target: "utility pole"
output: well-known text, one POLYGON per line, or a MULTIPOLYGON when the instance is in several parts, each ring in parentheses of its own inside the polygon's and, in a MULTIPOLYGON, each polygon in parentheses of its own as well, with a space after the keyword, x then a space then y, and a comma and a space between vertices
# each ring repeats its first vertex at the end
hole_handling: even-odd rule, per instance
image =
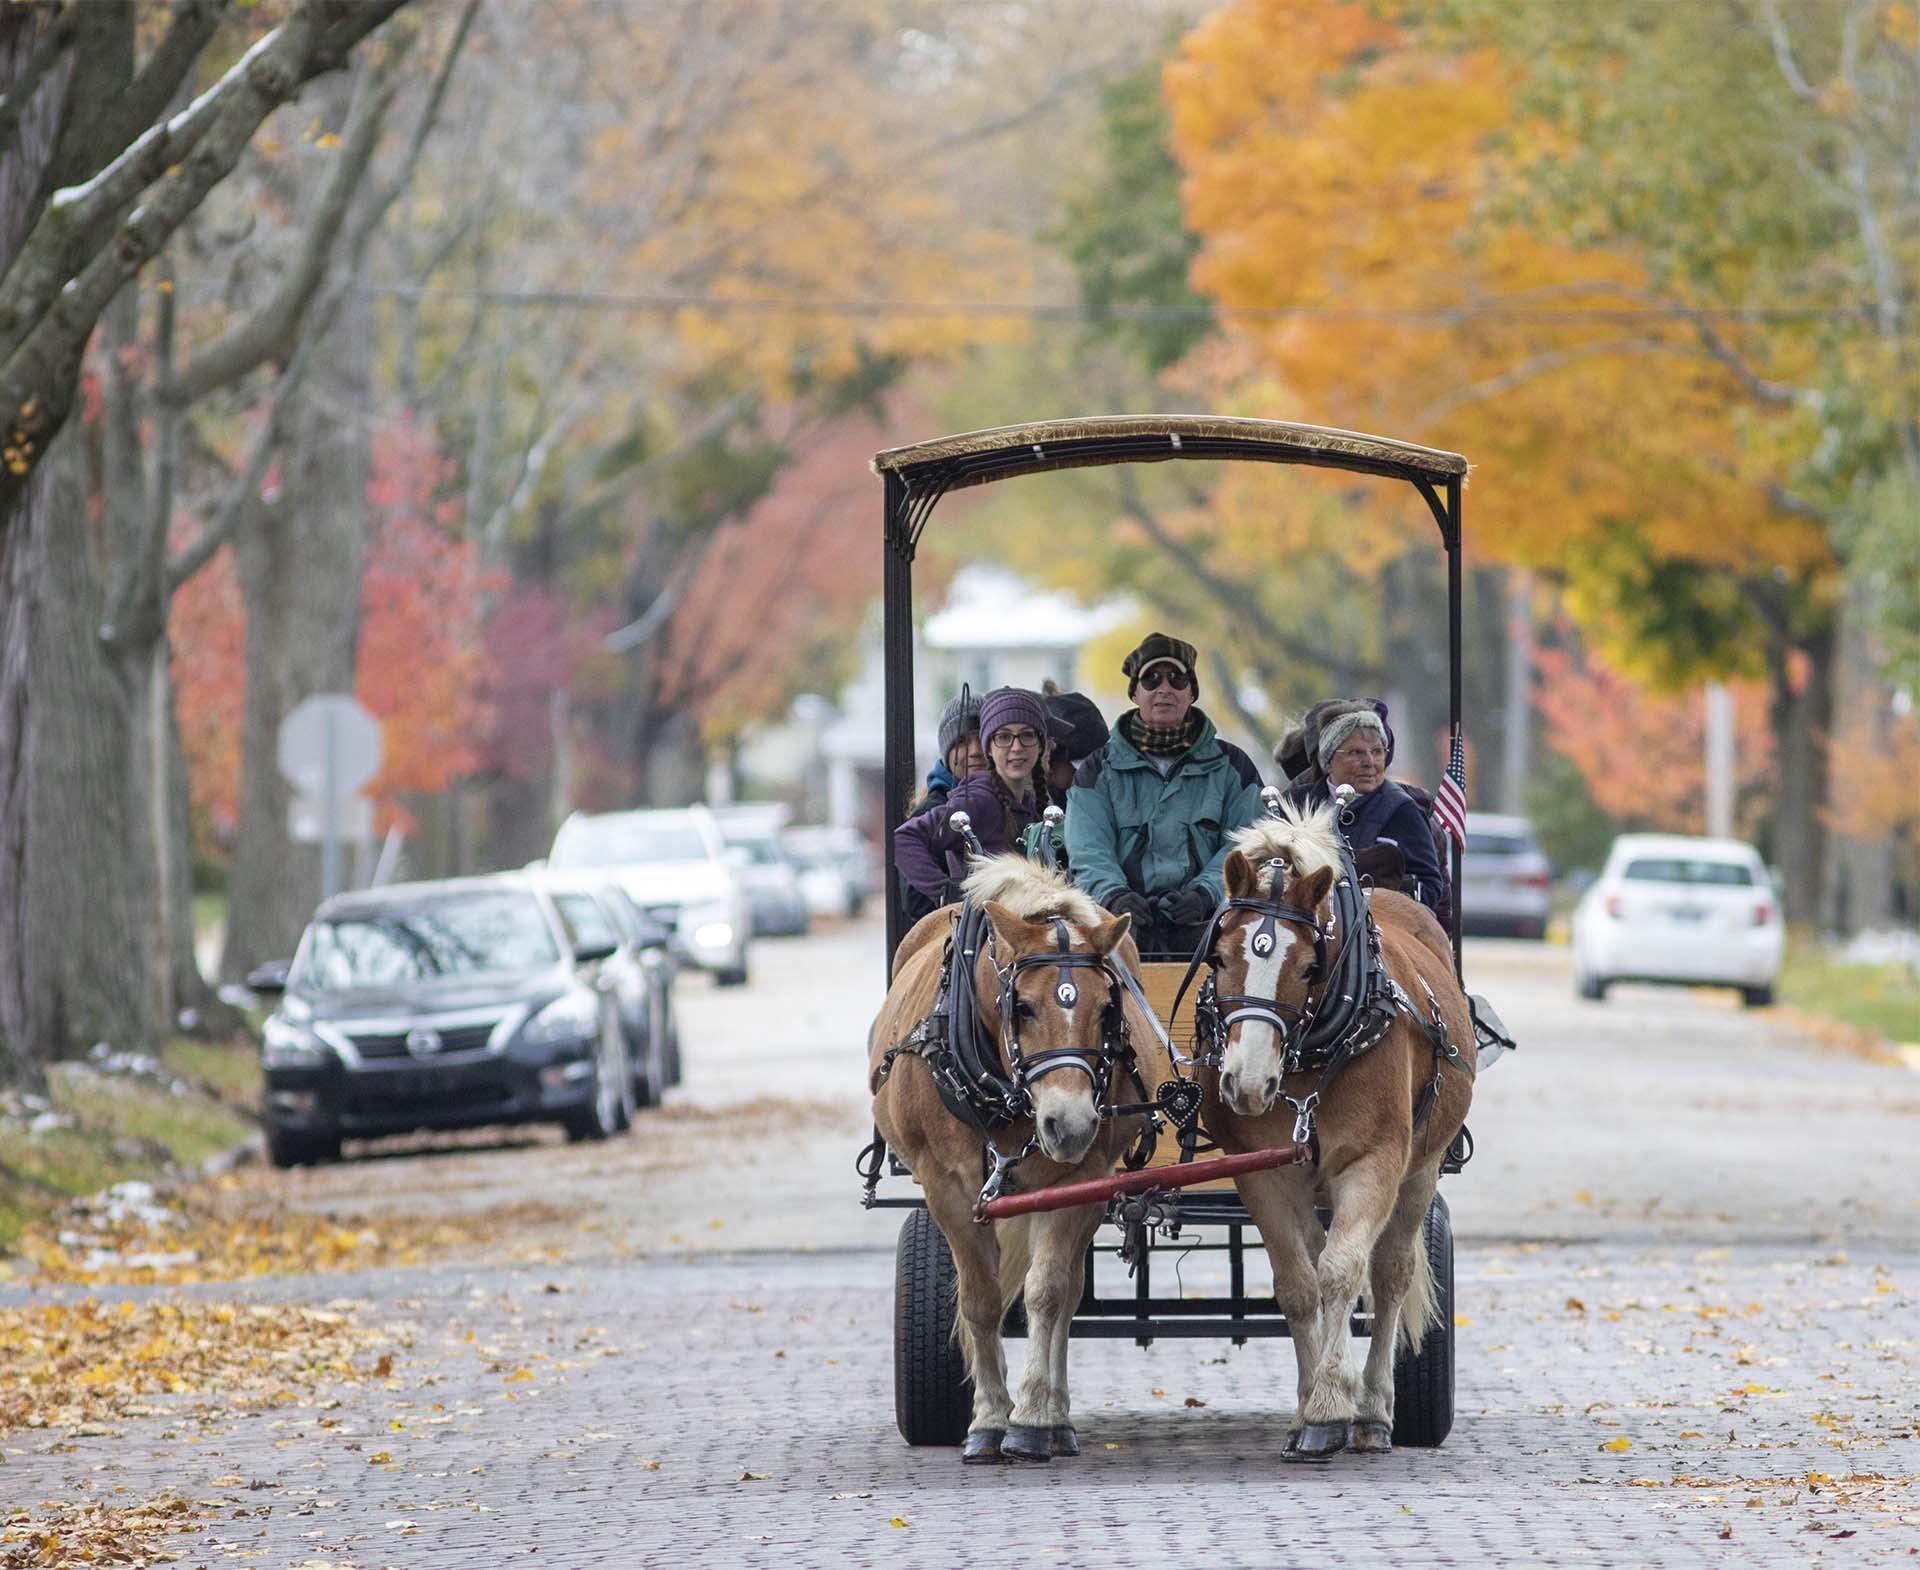
POLYGON ((1726 839, 1732 836, 1735 783, 1734 710, 1732 691, 1723 683, 1714 682, 1706 687, 1705 759, 1706 777, 1705 810, 1707 835, 1726 839))

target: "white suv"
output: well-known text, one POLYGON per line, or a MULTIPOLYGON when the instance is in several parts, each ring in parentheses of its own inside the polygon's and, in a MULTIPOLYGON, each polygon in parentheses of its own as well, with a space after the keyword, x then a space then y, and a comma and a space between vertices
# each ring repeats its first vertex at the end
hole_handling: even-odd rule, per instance
POLYGON ((617 880, 636 904, 674 931, 676 950, 689 962, 712 973, 720 986, 744 985, 747 980, 750 919, 744 893, 712 814, 702 806, 678 809, 640 810, 596 814, 574 813, 559 827, 548 862, 555 869, 587 869, 617 880))
POLYGON ((1616 838, 1601 876, 1584 895, 1571 919, 1577 992, 1584 998, 1601 999, 1612 981, 1647 981, 1730 986, 1739 989, 1747 1006, 1771 1004, 1784 943, 1780 905, 1765 866, 1753 846, 1737 841, 1675 836, 1627 835, 1616 838))

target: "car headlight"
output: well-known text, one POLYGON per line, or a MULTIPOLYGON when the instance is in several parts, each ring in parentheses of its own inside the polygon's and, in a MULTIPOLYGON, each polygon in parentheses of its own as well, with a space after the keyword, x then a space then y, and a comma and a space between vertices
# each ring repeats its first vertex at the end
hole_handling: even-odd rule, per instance
POLYGON ((682 913, 679 929, 696 948, 723 948, 732 944, 735 934, 733 913, 727 901, 717 901, 689 907, 682 913))
POLYGON ((598 1034, 600 1020, 597 1000, 589 993, 569 993, 546 1005, 529 1022, 523 1032, 523 1040, 532 1045, 545 1046, 589 1040, 598 1034))
POLYGON ((262 1064, 267 1069, 316 1067, 327 1061, 328 1049, 312 1032, 277 1015, 268 1018, 262 1029, 262 1064))

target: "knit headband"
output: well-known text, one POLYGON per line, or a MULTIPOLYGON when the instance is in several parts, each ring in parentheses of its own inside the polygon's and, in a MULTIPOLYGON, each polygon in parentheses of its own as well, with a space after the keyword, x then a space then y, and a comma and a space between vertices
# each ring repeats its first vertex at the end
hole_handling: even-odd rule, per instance
POLYGON ((1368 729, 1378 736, 1384 747, 1386 740, 1385 727, 1378 715, 1369 710, 1360 710, 1344 714, 1328 722, 1321 732, 1317 750, 1318 763, 1323 772, 1329 767, 1331 759, 1343 743, 1359 729, 1368 729))

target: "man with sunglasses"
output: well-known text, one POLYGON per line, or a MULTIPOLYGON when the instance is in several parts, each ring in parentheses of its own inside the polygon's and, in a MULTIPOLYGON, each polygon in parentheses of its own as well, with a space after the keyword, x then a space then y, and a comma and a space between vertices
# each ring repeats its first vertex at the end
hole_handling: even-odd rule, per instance
POLYGON ((1261 811, 1259 771, 1243 751, 1219 739, 1212 724, 1198 707, 1197 652, 1191 644, 1158 632, 1149 635, 1121 664, 1135 706, 1120 717, 1105 744, 1079 767, 1068 795, 1066 834, 1069 861, 1075 881, 1112 913, 1130 913, 1137 942, 1146 957, 1188 958, 1203 939, 1223 892, 1221 872, 1232 832, 1252 822, 1261 811))

